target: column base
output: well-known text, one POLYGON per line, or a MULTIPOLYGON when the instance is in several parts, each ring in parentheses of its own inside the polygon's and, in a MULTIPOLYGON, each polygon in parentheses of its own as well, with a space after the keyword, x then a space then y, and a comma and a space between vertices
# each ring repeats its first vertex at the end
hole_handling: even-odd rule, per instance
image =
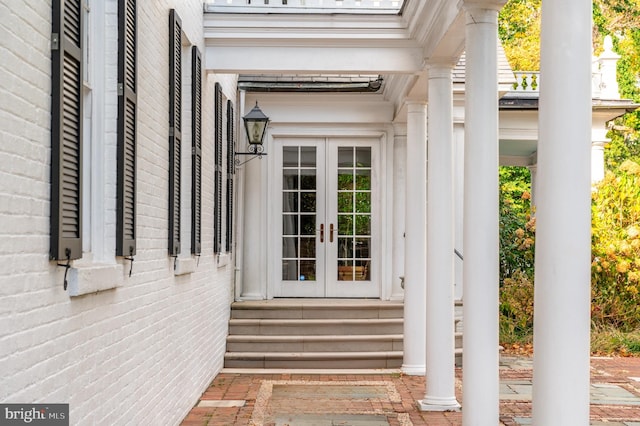
POLYGON ((420 376, 424 376, 426 373, 426 365, 409 365, 403 364, 401 368, 402 373, 406 375, 417 376, 422 375, 420 376))
POLYGON ((417 406, 420 411, 435 411, 437 412, 454 411, 454 412, 461 411, 461 406, 458 402, 455 397, 447 398, 425 397, 425 399, 417 401, 417 406))
POLYGON ((253 294, 249 293, 247 294, 241 294, 239 298, 235 301, 253 301, 266 300, 266 298, 261 294, 253 294))

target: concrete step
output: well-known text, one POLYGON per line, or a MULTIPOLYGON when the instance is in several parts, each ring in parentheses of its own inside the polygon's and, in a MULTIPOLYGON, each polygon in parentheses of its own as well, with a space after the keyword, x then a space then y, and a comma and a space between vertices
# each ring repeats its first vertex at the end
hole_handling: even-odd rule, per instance
POLYGON ((245 301, 233 303, 231 314, 233 319, 333 319, 337 318, 350 319, 371 319, 394 318, 403 318, 403 302, 385 302, 370 300, 334 299, 329 300, 289 299, 278 299, 263 301, 245 301))
POLYGON ((402 351, 391 351, 381 352, 314 352, 280 353, 228 352, 225 356, 225 368, 303 369, 355 369, 388 368, 399 368, 402 364, 402 351))
POLYGON ((264 353, 273 352, 376 352, 403 351, 403 334, 386 334, 384 335, 318 335, 314 336, 294 335, 230 335, 227 340, 227 352, 259 352, 264 353))
MULTIPOLYGON (((333 299, 277 299, 265 301, 246 301, 233 303, 225 359, 225 368, 322 369, 350 369, 401 368, 403 357, 403 302, 385 302, 377 300, 333 299)), ((462 365, 462 332, 457 328, 460 319, 456 318, 455 351, 456 365, 462 365)))
POLYGON ((399 318, 381 319, 238 319, 232 318, 229 323, 229 335, 362 335, 371 334, 375 335, 386 334, 403 334, 403 319, 399 318))

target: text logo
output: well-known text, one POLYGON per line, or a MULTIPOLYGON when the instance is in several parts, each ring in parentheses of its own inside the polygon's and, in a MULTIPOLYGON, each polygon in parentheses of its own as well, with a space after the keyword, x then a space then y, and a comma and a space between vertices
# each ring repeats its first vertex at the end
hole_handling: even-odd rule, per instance
POLYGON ((69 426, 69 404, 0 404, 0 426, 30 425, 39 426, 69 426))

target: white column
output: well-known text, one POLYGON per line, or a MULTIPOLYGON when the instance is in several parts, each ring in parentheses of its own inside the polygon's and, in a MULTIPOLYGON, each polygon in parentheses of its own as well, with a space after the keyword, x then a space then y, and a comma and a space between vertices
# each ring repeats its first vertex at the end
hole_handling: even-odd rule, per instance
POLYGON ((407 141, 406 130, 406 125, 394 125, 395 133, 393 151, 393 210, 393 258, 391 300, 402 300, 404 297, 404 291, 401 284, 401 277, 404 277, 405 216, 406 196, 405 198, 406 182, 407 141))
MULTIPOLYGON (((241 235, 243 235, 241 261, 237 266, 243 269, 240 273, 241 282, 240 300, 261 300, 266 298, 266 293, 263 287, 267 270, 263 266, 265 255, 263 250, 265 238, 263 237, 266 227, 266 216, 262 198, 266 190, 262 167, 266 160, 262 159, 254 159, 241 166, 243 170, 241 183, 243 187, 240 193, 243 197, 242 208, 242 216, 238 216, 243 221, 241 225, 242 229, 241 235)), ((240 146, 244 146, 247 136, 242 129, 240 146)))
MULTIPOLYGON (((607 139, 605 135, 603 140, 599 140, 593 139, 591 146, 591 183, 595 184, 599 182, 604 179, 605 173, 605 168, 604 149, 607 139)), ((596 133, 595 131, 592 133, 596 133)))
POLYGON ((454 125, 454 203, 455 215, 455 248, 457 252, 455 259, 455 285, 454 292, 455 300, 463 300, 463 271, 464 263, 463 259, 464 255, 463 232, 464 181, 464 127, 462 123, 455 122, 454 125))
POLYGON ((406 198, 410 203, 406 206, 405 215, 405 268, 404 329, 404 356, 402 370, 406 375, 425 375, 425 327, 426 319, 425 308, 426 286, 426 186, 427 149, 426 130, 426 104, 422 102, 408 102, 407 131, 406 198))
POLYGON ((535 207, 536 203, 536 199, 537 191, 536 187, 537 183, 537 163, 536 165, 528 166, 528 168, 530 172, 530 196, 531 194, 530 204, 532 208, 535 207))
POLYGON ((498 265, 499 240, 498 235, 498 127, 497 6, 489 1, 464 1, 467 12, 466 27, 466 71, 464 212, 464 283, 463 392, 464 396, 463 425, 497 425, 499 421, 498 287, 499 280, 498 265))
POLYGON ((574 426, 589 425, 590 349, 590 197, 591 88, 591 30, 592 2, 587 0, 562 0, 542 3, 541 72, 545 77, 540 94, 536 230, 534 324, 533 424, 537 426, 555 425, 574 426), (571 25, 567 25, 567 16, 571 16, 571 25))
POLYGON ((429 65, 428 74, 428 141, 427 148, 429 163, 427 170, 427 263, 426 316, 426 391, 424 399, 419 402, 419 408, 424 411, 451 411, 460 409, 455 393, 454 286, 454 222, 453 147, 453 109, 452 64, 429 65))

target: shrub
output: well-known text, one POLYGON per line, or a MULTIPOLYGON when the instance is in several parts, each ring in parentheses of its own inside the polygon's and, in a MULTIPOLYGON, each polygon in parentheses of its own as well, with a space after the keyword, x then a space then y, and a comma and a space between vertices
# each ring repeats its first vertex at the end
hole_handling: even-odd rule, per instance
POLYGON ((593 193, 592 201, 592 320, 596 326, 611 326, 624 330, 632 330, 640 325, 640 165, 628 160, 623 162, 615 172, 608 172, 603 181, 598 184, 593 193))
POLYGON ((499 254, 500 280, 501 286, 505 279, 513 276, 519 271, 524 272, 529 278, 533 278, 534 258, 534 247, 535 219, 531 215, 530 177, 528 171, 521 167, 500 167, 499 226, 499 236, 500 250, 499 254))
POLYGON ((533 326, 533 300, 534 296, 533 281, 524 271, 517 270, 511 277, 505 278, 500 288, 500 343, 527 343, 532 340, 533 326))
POLYGON ((531 214, 531 203, 529 174, 526 169, 515 167, 501 167, 500 172, 500 196, 499 200, 500 222, 500 308, 500 342, 504 344, 523 343, 528 343, 532 341, 533 319, 533 293, 535 226, 535 218, 531 214))

